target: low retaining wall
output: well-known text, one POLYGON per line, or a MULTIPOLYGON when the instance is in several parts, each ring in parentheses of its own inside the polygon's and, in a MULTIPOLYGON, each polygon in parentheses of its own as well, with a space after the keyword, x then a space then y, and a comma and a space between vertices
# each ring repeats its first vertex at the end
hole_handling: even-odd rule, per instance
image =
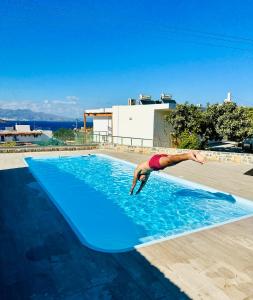
POLYGON ((37 152, 56 151, 68 151, 85 150, 89 150, 96 149, 99 147, 96 143, 96 145, 89 145, 71 146, 51 146, 39 147, 22 147, 18 148, 16 147, 4 148, 0 148, 0 153, 13 153, 32 152, 37 152))
MULTIPOLYGON (((115 144, 91 144, 93 145, 67 146, 38 147, 6 148, 0 148, 0 153, 11 153, 34 152, 59 151, 74 151, 83 150, 104 149, 108 149, 113 151, 122 152, 130 152, 148 154, 161 153, 176 154, 186 152, 190 150, 186 149, 167 148, 157 147, 145 147, 131 146, 115 144)), ((253 164, 253 154, 243 153, 232 153, 213 151, 199 151, 205 156, 207 160, 214 161, 227 162, 231 162, 249 164, 253 164)))
MULTIPOLYGON (((176 154, 191 151, 188 149, 164 148, 158 147, 140 147, 123 145, 113 144, 100 144, 99 148, 102 149, 107 149, 119 152, 131 152, 147 154, 161 153, 176 154)), ((249 164, 253 164, 253 154, 243 153, 232 153, 213 151, 207 151, 201 150, 200 152, 205 156, 207 160, 211 161, 230 162, 249 164)))

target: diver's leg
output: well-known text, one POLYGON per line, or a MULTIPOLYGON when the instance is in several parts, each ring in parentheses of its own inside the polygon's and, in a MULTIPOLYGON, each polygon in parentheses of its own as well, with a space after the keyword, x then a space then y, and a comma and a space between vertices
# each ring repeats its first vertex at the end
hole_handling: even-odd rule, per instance
POLYGON ((190 160, 192 160, 203 164, 204 162, 204 157, 197 151, 191 151, 187 153, 169 155, 166 157, 161 157, 159 161, 160 165, 163 167, 165 167, 177 164, 183 161, 190 160))

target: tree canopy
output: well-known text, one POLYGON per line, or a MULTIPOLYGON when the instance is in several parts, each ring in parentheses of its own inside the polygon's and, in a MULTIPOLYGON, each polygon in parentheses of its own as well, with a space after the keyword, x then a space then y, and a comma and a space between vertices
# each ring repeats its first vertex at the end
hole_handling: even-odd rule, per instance
POLYGON ((53 132, 53 137, 60 140, 64 141, 69 140, 73 140, 75 138, 75 134, 73 130, 71 129, 60 128, 60 129, 56 130, 58 131, 53 132))
POLYGON ((226 103, 221 106, 221 112, 217 118, 216 129, 217 133, 228 140, 235 141, 240 141, 248 136, 253 134, 253 129, 251 120, 248 112, 246 108, 237 106, 235 103, 226 103))
POLYGON ((240 141, 244 138, 253 134, 253 108, 249 108, 238 106, 234 103, 228 103, 208 105, 206 110, 203 110, 202 108, 192 104, 185 103, 177 105, 176 109, 169 112, 165 119, 172 125, 174 132, 174 136, 179 139, 186 136, 185 133, 189 135, 198 135, 203 145, 212 140, 218 140, 225 139, 233 141, 240 141))

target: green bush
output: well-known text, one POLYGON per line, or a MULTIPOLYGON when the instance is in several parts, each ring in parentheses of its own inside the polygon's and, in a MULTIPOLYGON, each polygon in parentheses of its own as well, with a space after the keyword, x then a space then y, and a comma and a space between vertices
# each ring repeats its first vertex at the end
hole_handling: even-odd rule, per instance
POLYGON ((75 134, 73 130, 71 129, 60 128, 60 129, 56 130, 58 131, 53 132, 53 137, 60 140, 64 141, 69 140, 74 140, 75 138, 75 134))
MULTIPOLYGON (((207 105, 206 109, 202 109, 192 104, 184 103, 186 104, 178 104, 175 110, 171 110, 165 118, 170 125, 172 126, 174 135, 176 138, 176 142, 179 137, 186 131, 192 134, 196 134, 200 137, 202 142, 201 147, 203 147, 209 143, 207 142, 213 140, 218 141, 225 139, 238 142, 242 141, 245 137, 252 136, 253 132, 253 107, 243 107, 233 103, 228 103, 207 105)), ((183 135, 181 140, 188 139, 187 135, 183 135)), ((191 136, 190 140, 197 139, 191 136)), ((188 147, 188 142, 185 143, 188 147)), ((192 141, 194 145, 196 143, 192 141)), ((184 141, 182 141, 184 146, 184 141)))
POLYGON ((36 142, 37 145, 42 146, 61 146, 65 145, 65 143, 54 138, 52 138, 46 141, 40 141, 36 142))
POLYGON ((3 147, 15 147, 16 146, 16 142, 14 141, 10 141, 6 142, 0 145, 3 147))
POLYGON ((178 148, 185 149, 201 149, 201 142, 197 134, 192 133, 191 135, 190 133, 186 131, 182 133, 179 138, 178 148))

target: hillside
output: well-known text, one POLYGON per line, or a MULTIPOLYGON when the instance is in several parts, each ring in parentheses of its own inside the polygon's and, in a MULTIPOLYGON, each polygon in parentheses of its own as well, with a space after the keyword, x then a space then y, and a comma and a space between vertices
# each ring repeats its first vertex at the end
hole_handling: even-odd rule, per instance
POLYGON ((11 120, 30 121, 34 121, 32 120, 39 121, 67 121, 72 120, 72 118, 68 118, 51 114, 40 112, 35 112, 31 110, 27 109, 19 109, 15 110, 9 109, 1 109, 0 107, 0 119, 7 120, 11 120))

